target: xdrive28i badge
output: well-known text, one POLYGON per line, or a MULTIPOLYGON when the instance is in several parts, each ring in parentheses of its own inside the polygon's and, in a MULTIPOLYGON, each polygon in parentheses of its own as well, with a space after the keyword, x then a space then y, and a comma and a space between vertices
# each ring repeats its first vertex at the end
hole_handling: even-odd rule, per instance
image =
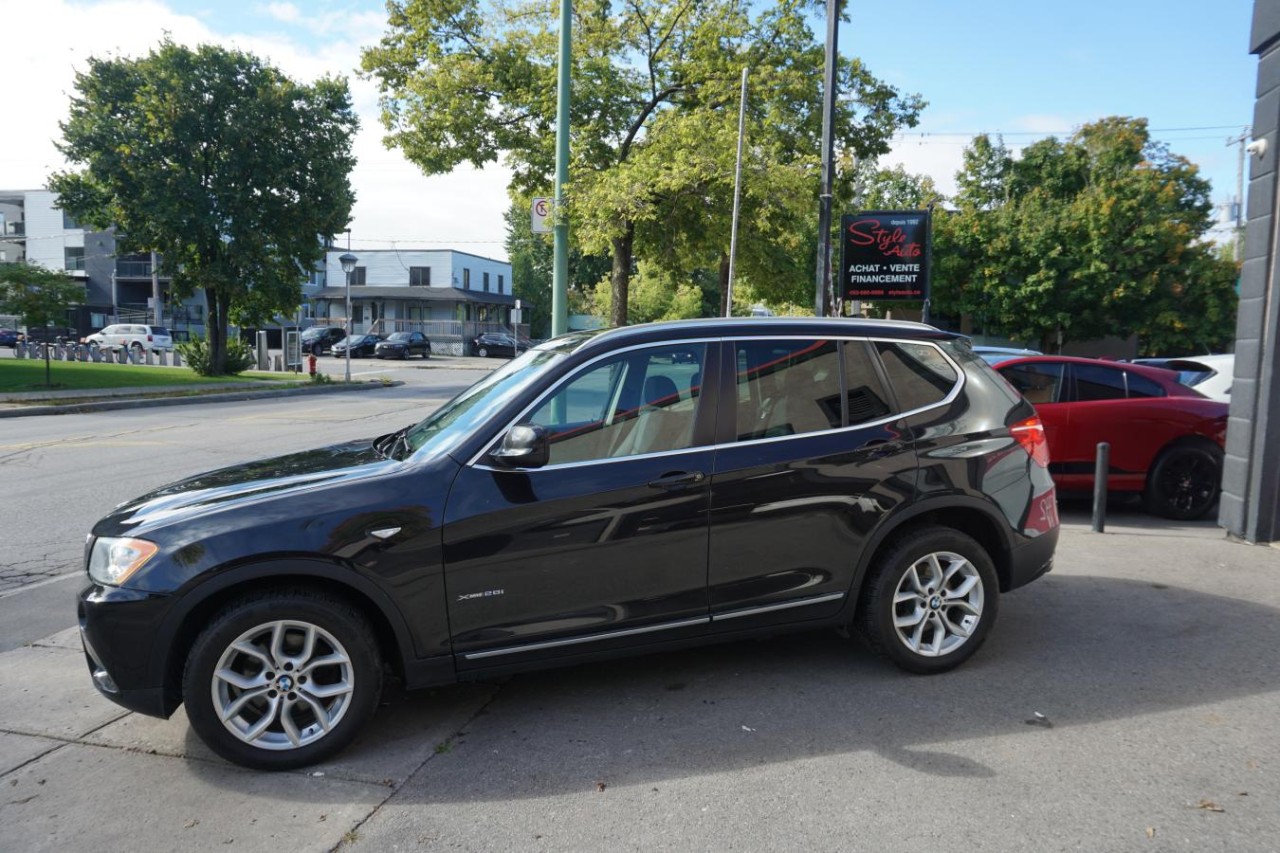
POLYGON ((471 593, 460 594, 457 599, 459 602, 488 597, 500 596, 505 594, 505 589, 497 589, 471 593))

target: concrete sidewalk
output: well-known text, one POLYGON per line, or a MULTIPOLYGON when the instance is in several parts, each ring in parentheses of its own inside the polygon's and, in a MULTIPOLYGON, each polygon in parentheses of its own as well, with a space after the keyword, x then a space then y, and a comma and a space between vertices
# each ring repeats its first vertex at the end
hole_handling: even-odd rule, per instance
POLYGON ((773 850, 1273 850, 1280 835, 1280 666, 1280 550, 1231 542, 1211 524, 1174 526, 1122 513, 1101 536, 1076 512, 1064 527, 1054 573, 1002 599, 1000 617, 987 646, 951 675, 906 676, 827 632, 597 664, 409 695, 391 690, 368 732, 335 761, 301 772, 270 774, 239 770, 212 756, 191 734, 181 710, 167 722, 125 712, 93 691, 75 628, 0 656, 0 849, 19 851, 239 850, 773 850))

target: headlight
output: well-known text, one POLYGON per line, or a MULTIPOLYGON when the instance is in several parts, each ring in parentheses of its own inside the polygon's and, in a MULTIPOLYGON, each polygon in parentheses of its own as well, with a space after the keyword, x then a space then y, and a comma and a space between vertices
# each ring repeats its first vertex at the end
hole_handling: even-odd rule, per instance
POLYGON ((127 538, 109 538, 105 537, 95 540, 89 559, 88 572, 91 579, 101 584, 118 586, 146 563, 158 550, 158 546, 151 542, 139 539, 127 538))

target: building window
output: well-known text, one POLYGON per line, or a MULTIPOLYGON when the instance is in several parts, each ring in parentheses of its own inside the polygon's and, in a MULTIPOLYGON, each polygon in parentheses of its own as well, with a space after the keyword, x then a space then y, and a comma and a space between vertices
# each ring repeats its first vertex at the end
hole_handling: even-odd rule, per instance
POLYGON ((504 274, 499 274, 497 278, 498 286, 498 293, 504 293, 504 274))
POLYGON ((76 219, 64 211, 62 214, 63 224, 63 230, 79 230, 81 227, 76 219))
POLYGON ((467 290, 471 289, 470 276, 470 270, 465 268, 463 270, 463 288, 467 290))
POLYGON ((65 269, 69 271, 83 271, 85 268, 85 251, 83 247, 64 247, 65 265, 65 269))
POLYGON ((355 266, 351 274, 351 286, 362 286, 366 285, 367 268, 362 266, 355 266))
POLYGON ((483 272, 483 289, 486 293, 490 291, 490 274, 487 272, 483 272))
POLYGON ((411 267, 409 271, 410 273, 410 286, 431 287, 431 267, 411 267))

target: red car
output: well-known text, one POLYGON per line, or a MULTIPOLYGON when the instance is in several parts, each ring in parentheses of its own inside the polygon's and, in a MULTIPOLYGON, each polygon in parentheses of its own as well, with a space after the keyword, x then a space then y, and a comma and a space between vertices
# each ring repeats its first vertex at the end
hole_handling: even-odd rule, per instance
POLYGON ((1000 363, 996 369, 1036 408, 1044 425, 1051 459, 1050 469, 1059 491, 1087 491, 1093 488, 1097 443, 1110 442, 1109 492, 1141 493, 1148 512, 1173 519, 1186 520, 1202 517, 1214 505, 1219 491, 1229 404, 1209 399, 1177 381, 1178 374, 1158 368, 1062 356, 1039 356, 1013 359, 1000 363))

